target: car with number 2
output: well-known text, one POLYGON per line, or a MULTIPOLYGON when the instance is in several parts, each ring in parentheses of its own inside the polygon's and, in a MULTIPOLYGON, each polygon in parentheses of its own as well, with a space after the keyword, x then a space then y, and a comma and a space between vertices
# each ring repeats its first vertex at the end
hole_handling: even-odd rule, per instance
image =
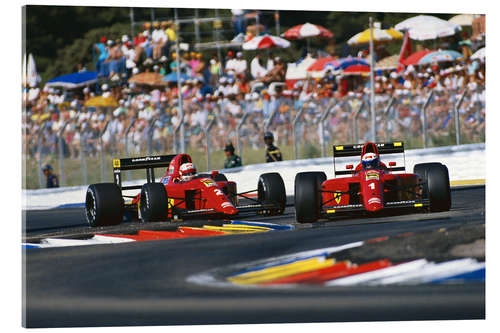
POLYGON ((144 222, 181 220, 191 218, 213 219, 218 218, 231 218, 247 214, 279 215, 283 213, 286 205, 286 196, 284 183, 279 173, 265 173, 260 176, 257 182, 257 189, 237 194, 237 184, 227 179, 225 175, 216 171, 204 174, 197 174, 191 158, 188 154, 149 156, 113 160, 114 182, 93 184, 88 187, 85 200, 85 215, 90 226, 95 227, 121 224, 125 217, 144 222), (146 169, 146 184, 122 186, 122 171, 146 169), (159 182, 155 182, 154 168, 166 168, 166 172, 159 182), (139 193, 128 194, 135 190, 140 190, 139 193), (239 206, 240 199, 246 203, 239 206), (252 197, 251 192, 256 192, 252 197))

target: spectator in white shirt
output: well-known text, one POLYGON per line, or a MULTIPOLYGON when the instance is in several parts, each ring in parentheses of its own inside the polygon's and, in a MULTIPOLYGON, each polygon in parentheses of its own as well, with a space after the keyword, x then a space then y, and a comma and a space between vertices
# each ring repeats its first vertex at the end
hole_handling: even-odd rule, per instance
POLYGON ((156 20, 153 25, 154 29, 152 33, 153 56, 153 59, 158 59, 160 58, 162 53, 162 49, 165 45, 168 40, 168 36, 165 33, 164 29, 160 29, 160 23, 156 20))
POLYGON ((234 62, 233 65, 233 69, 234 71, 237 75, 245 73, 247 69, 247 63, 243 56, 242 52, 237 52, 237 58, 234 62))
POLYGON ((260 55, 257 53, 253 60, 251 61, 250 68, 251 74, 254 79, 258 79, 263 77, 266 75, 267 71, 264 67, 262 67, 259 60, 260 60, 260 55))
POLYGON ((227 58, 224 70, 225 70, 226 73, 230 71, 234 71, 235 61, 237 59, 234 59, 232 51, 228 51, 227 56, 227 58))

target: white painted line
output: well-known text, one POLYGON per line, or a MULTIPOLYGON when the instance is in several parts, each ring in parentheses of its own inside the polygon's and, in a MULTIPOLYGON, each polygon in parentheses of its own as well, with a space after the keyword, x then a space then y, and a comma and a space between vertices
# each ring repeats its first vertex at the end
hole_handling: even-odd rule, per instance
POLYGON ((370 272, 358 274, 351 276, 337 279, 329 281, 324 284, 326 286, 343 286, 356 285, 365 283, 369 283, 371 281, 389 277, 401 274, 418 270, 425 266, 428 262, 424 259, 419 259, 407 263, 401 264, 378 270, 370 272))

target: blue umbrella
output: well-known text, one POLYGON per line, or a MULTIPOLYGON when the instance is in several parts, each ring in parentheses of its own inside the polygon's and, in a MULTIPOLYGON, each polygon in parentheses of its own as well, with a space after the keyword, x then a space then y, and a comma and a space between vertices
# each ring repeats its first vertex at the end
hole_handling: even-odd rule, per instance
POLYGON ((62 87, 66 89, 72 89, 92 84, 97 82, 97 71, 86 71, 84 72, 77 72, 57 77, 50 80, 46 83, 46 86, 53 87, 62 87))
POLYGON ((352 57, 348 57, 346 58, 342 58, 337 60, 333 60, 333 61, 326 64, 325 69, 328 67, 334 71, 343 70, 347 69, 348 67, 358 65, 369 66, 369 63, 364 60, 365 59, 352 57))
POLYGON ((463 57, 464 56, 460 53, 456 51, 450 50, 441 50, 443 51, 439 51, 431 52, 427 54, 418 61, 418 64, 425 64, 444 61, 453 61, 463 57))
MULTIPOLYGON (((163 78, 163 81, 172 82, 177 82, 177 72, 173 71, 173 72, 167 75, 163 78)), ((192 79, 193 78, 187 75, 188 74, 181 73, 180 74, 181 81, 192 79)))

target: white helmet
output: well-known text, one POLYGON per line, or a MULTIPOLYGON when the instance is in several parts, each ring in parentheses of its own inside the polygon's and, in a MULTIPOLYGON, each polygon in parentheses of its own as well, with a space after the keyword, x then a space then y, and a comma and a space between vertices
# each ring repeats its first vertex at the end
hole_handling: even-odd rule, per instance
POLYGON ((182 164, 179 170, 182 182, 183 181, 188 181, 192 179, 196 174, 196 169, 193 163, 186 163, 182 164))
POLYGON ((362 158, 362 163, 363 169, 370 169, 377 168, 379 165, 379 160, 376 154, 374 153, 366 153, 362 158))

